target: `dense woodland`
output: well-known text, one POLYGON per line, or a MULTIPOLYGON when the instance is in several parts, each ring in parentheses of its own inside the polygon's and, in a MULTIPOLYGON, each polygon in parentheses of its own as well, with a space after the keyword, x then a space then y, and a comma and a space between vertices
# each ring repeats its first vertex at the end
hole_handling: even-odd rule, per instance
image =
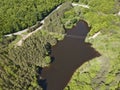
MULTIPOLYGON (((37 23, 37 21, 43 20, 45 16, 46 16, 60 4, 66 1, 69 1, 69 0, 23 0, 25 1, 21 0, 0 0, 0 38, 4 35, 10 33, 16 32, 22 30, 31 26, 37 23)), ((71 0, 70 1, 74 1, 75 0, 71 0)))
POLYGON ((46 24, 44 25, 43 30, 41 30, 31 36, 25 40, 22 46, 18 47, 16 44, 17 38, 20 36, 4 37, 3 39, 0 43, 0 90, 38 90, 42 90, 40 86, 39 85, 39 75, 41 68, 42 68, 49 65, 52 60, 50 56, 49 55, 51 52, 50 47, 51 49, 51 45, 55 45, 58 41, 59 40, 61 40, 63 36, 62 34, 65 33, 64 25, 61 22, 61 18, 62 18, 64 14, 63 13, 71 8, 72 8, 70 2, 69 2, 62 4, 61 8, 57 11, 51 14, 45 21, 46 24), (52 27, 56 26, 55 27, 55 28, 52 27), (51 34, 48 33, 50 32, 51 34))
POLYGON ((70 0, 76 2, 89 5, 90 7, 89 9, 77 6, 76 7, 72 7, 70 2, 65 3, 63 4, 62 3, 66 1, 71 1, 69 0, 0 0, 0 35, 2 40, 0 43, 0 90, 42 90, 39 81, 39 76, 41 68, 46 67, 44 66, 49 66, 53 59, 49 55, 51 52, 50 48, 54 45, 60 40, 63 39, 64 34, 66 30, 71 28, 81 19, 86 20, 91 28, 88 38, 92 35, 99 31, 103 34, 94 39, 88 40, 87 41, 92 43, 93 45, 103 56, 86 63, 76 71, 72 78, 70 82, 66 87, 65 90, 92 90, 100 88, 100 90, 107 90, 105 89, 111 90, 120 89, 120 82, 119 78, 120 74, 120 60, 120 46, 119 39, 120 27, 119 29, 120 23, 120 18, 117 14, 120 9, 120 4, 119 0, 101 0, 96 2, 95 0, 70 0), (19 36, 3 37, 3 35, 21 30, 29 27, 35 24, 46 16, 59 5, 62 4, 61 8, 52 14, 45 20, 45 24, 43 27, 43 29, 35 33, 25 40, 21 47, 15 45, 19 38, 19 36), (102 60, 102 62, 99 61, 102 60))

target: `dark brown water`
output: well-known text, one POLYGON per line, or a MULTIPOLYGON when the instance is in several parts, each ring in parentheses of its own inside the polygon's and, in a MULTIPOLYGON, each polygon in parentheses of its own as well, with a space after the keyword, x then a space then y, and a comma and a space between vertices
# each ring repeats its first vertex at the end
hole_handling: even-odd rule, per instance
POLYGON ((64 40, 63 40, 59 42, 54 46, 52 48, 52 52, 51 56, 55 58, 54 62, 48 67, 43 69, 42 72, 41 76, 45 79, 46 79, 46 89, 44 90, 63 90, 67 84, 70 80, 73 74, 76 70, 79 67, 85 62, 90 60, 96 57, 100 56, 100 54, 93 48, 92 48, 90 43, 85 43, 84 41, 88 32, 89 32, 89 28, 86 22, 82 21, 79 21, 75 27, 71 30, 68 31, 66 36, 65 36, 64 40))

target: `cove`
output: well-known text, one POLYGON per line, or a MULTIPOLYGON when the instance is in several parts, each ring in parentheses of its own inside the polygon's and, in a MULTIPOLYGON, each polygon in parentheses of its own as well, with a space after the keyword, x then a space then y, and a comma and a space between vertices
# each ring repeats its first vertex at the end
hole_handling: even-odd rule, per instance
POLYGON ((47 67, 43 68, 41 73, 41 77, 44 78, 42 85, 44 89, 42 90, 64 90, 65 86, 67 85, 76 69, 80 67, 83 63, 88 61, 96 57, 99 57, 100 55, 100 53, 93 48, 92 45, 92 44, 84 42, 87 35, 90 30, 87 23, 85 21, 81 20, 70 30, 67 30, 66 35, 64 39, 65 40, 60 41, 54 46, 50 49, 52 50, 51 57, 54 57, 54 61, 51 63, 49 67, 47 67))

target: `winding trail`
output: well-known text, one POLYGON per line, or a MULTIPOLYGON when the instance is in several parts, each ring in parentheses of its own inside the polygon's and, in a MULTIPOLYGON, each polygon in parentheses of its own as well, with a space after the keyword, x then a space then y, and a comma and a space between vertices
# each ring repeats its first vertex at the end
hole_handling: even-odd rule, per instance
POLYGON ((96 33, 92 36, 87 39, 93 39, 97 37, 97 36, 101 34, 100 30, 99 32, 96 33))
MULTIPOLYGON (((28 34, 23 36, 21 40, 19 40, 16 44, 17 46, 21 46, 24 40, 25 40, 34 33, 35 33, 39 30, 41 30, 44 24, 44 21, 53 13, 59 9, 62 5, 60 5, 47 16, 40 22, 42 25, 32 32, 28 33, 28 34)), ((17 32, 18 33, 15 33, 7 35, 6 36, 18 35, 22 35, 21 34, 28 31, 30 29, 25 29, 25 30, 17 32)), ((32 27, 34 27, 33 25, 32 27)))
POLYGON ((72 3, 72 6, 80 6, 84 8, 88 8, 89 10, 89 6, 87 5, 82 4, 72 3))
POLYGON ((24 40, 25 40, 34 33, 35 33, 39 30, 42 29, 43 26, 40 27, 35 30, 36 31, 31 32, 28 34, 23 36, 21 40, 19 40, 16 44, 17 46, 21 46, 24 40))
POLYGON ((120 15, 120 10, 118 13, 119 17, 120 15))
MULTIPOLYGON (((53 13, 59 9, 62 5, 60 5, 49 14, 47 15, 49 16, 47 16, 41 21, 40 22, 42 25, 32 32, 31 32, 26 35, 24 35, 22 34, 26 32, 30 29, 28 28, 24 29, 24 30, 13 33, 5 35, 7 37, 8 36, 17 35, 21 35, 22 37, 16 44, 17 46, 21 46, 24 40, 25 40, 34 33, 35 33, 39 30, 41 30, 44 24, 44 21, 53 13)), ((72 5, 73 7, 78 6, 84 7, 85 8, 89 8, 89 6, 87 5, 80 4, 72 3, 72 5)), ((34 24, 31 28, 35 26, 34 24)))
MULTIPOLYGON (((33 33, 37 31, 42 28, 45 20, 53 13, 58 10, 61 6, 60 4, 58 7, 49 14, 47 15, 49 16, 47 16, 41 21, 40 22, 42 25, 35 30, 36 31, 30 32, 33 33)), ((29 29, 30 28, 26 28, 26 29, 13 33, 5 35, 6 36, 19 35, 20 35, 28 31, 29 29)), ((35 26, 34 24, 31 28, 35 26)), ((28 33, 30 34, 28 36, 32 34, 28 33)))

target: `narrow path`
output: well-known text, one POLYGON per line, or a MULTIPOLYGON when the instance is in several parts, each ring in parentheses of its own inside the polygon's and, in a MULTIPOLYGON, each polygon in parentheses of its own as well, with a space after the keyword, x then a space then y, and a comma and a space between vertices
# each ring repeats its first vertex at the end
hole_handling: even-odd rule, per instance
MULTIPOLYGON (((37 31, 43 27, 44 22, 48 17, 50 15, 56 11, 62 6, 60 5, 47 16, 41 21, 39 22, 43 25, 39 27, 35 30, 36 31, 30 32, 33 33, 37 31)), ((30 29, 28 28, 25 29, 14 33, 13 33, 5 35, 6 36, 18 35, 22 35, 21 34, 26 32, 30 29)), ((31 28, 35 26, 34 24, 31 28)), ((30 34, 28 36, 32 34, 28 33, 30 34)))
POLYGON ((38 28, 34 31, 28 34, 23 36, 21 40, 18 41, 16 45, 19 46, 21 46, 24 40, 25 40, 34 33, 41 29, 42 29, 43 26, 42 26, 38 28))
POLYGON ((72 6, 80 6, 85 8, 89 8, 89 6, 87 5, 82 4, 72 3, 72 6))
MULTIPOLYGON (((24 40, 25 40, 34 33, 35 33, 39 30, 41 30, 44 24, 44 22, 49 16, 50 15, 56 11, 62 6, 60 5, 47 16, 40 22, 42 25, 32 32, 31 32, 28 34, 23 36, 23 38, 19 41, 18 41, 16 45, 19 46, 21 46, 24 40)), ((25 30, 17 32, 18 33, 15 33, 7 35, 6 36, 18 35, 22 35, 21 34, 28 31, 30 29, 25 29, 25 30)), ((34 27, 33 25, 32 27, 34 27)))
MULTIPOLYGON (((62 5, 60 5, 47 16, 41 21, 40 22, 42 25, 32 32, 31 32, 26 35, 22 35, 24 36, 21 35, 29 30, 29 28, 25 29, 24 30, 13 33, 5 35, 6 36, 19 35, 23 36, 22 37, 21 40, 18 41, 16 45, 19 46, 21 46, 24 40, 25 40, 34 33, 38 31, 39 30, 41 30, 44 24, 44 21, 53 13, 59 9, 62 5)), ((85 8, 89 8, 89 6, 88 5, 84 5, 80 4, 72 3, 72 6, 80 6, 85 8)), ((31 28, 35 26, 34 24, 31 28)), ((74 38, 76 36, 71 36, 74 38)), ((71 37, 70 35, 69 37, 71 37)), ((50 32, 49 31, 49 33, 50 33, 50 32)))
MULTIPOLYGON (((22 35, 21 34, 26 32, 30 29, 27 28, 26 29, 13 33, 5 35, 6 36, 18 35, 22 35)), ((45 19, 47 19, 49 15, 53 13, 61 7, 61 5, 60 5, 47 16, 41 21, 39 22, 42 24, 44 24, 45 19)), ((72 6, 80 6, 85 8, 89 8, 89 6, 88 5, 84 5, 80 4, 72 3, 72 6)), ((40 30, 42 26, 41 26, 36 29, 39 29, 40 27, 40 30)), ((34 27, 36 25, 31 26, 34 27)))
POLYGON ((119 17, 120 15, 120 10, 118 13, 119 17))
POLYGON ((100 34, 102 33, 100 31, 96 33, 92 36, 87 39, 94 39, 95 38, 100 34))

